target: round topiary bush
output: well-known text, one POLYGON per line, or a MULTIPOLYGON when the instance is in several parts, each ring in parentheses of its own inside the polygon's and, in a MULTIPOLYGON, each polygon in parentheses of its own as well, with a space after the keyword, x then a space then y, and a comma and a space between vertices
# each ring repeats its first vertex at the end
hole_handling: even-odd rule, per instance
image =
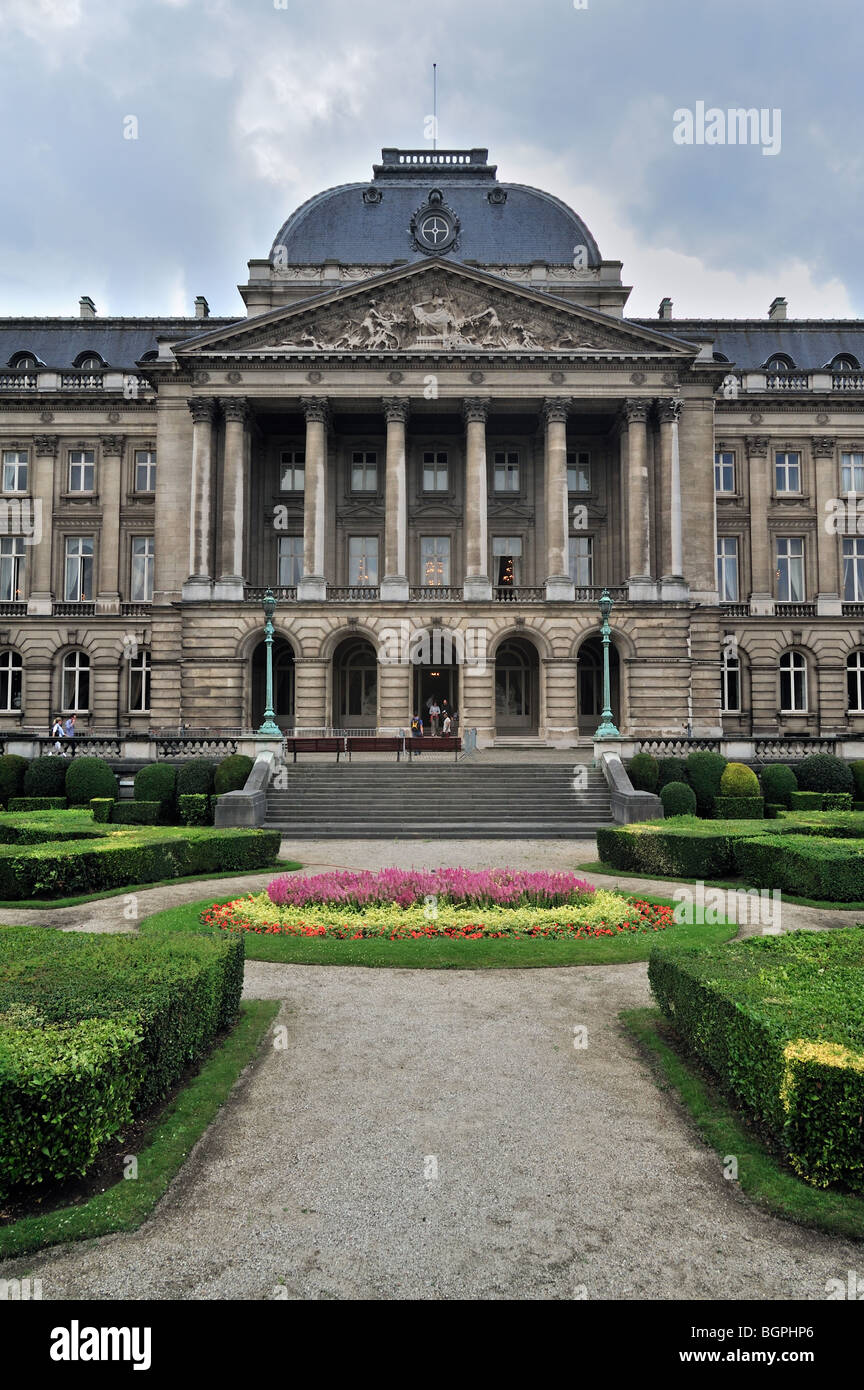
POLYGON ((715 798, 720 794, 720 783, 727 760, 719 754, 708 751, 694 751, 688 755, 686 764, 689 783, 695 793, 697 806, 697 813, 700 817, 709 818, 713 816, 715 798))
POLYGON ((857 760, 850 763, 850 769, 853 775, 854 782, 855 786, 854 799, 858 801, 864 801, 864 760, 857 760))
POLYGON ((184 795, 208 795, 212 793, 216 765, 212 760, 196 758, 182 764, 177 771, 176 793, 178 798, 184 795))
POLYGON ((118 785, 117 780, 109 764, 102 758, 91 756, 76 756, 68 763, 65 784, 66 794, 71 805, 86 805, 94 798, 118 798, 118 785))
POLYGON ((656 793, 658 782, 659 770, 657 761, 652 755, 645 753, 638 753, 631 759, 628 769, 630 780, 635 790, 656 793))
POLYGON ((172 820, 175 807, 175 795, 177 771, 172 764, 164 762, 156 762, 139 769, 134 778, 134 801, 159 802, 161 807, 161 815, 164 820, 172 820))
POLYGON ((783 764, 773 764, 762 768, 760 776, 763 795, 767 803, 789 807, 792 793, 799 789, 796 776, 791 767, 783 764))
POLYGON ((23 795, 30 797, 65 796, 65 782, 69 763, 67 759, 61 756, 51 755, 34 759, 28 766, 23 779, 23 795))
POLYGON ((696 811, 696 797, 691 787, 685 783, 672 781, 666 784, 660 791, 660 797, 664 810, 665 818, 684 815, 694 815, 696 811))
POLYGON ((798 788, 803 791, 830 792, 842 792, 853 793, 855 784, 852 772, 848 764, 838 757, 828 754, 815 754, 805 758, 796 768, 798 788))
POLYGON ((217 795, 222 795, 228 792, 242 789, 252 769, 254 762, 252 758, 245 755, 235 754, 226 757, 217 766, 214 778, 214 790, 217 795))
POLYGON ((759 781, 755 772, 745 764, 734 762, 729 762, 722 774, 720 784, 720 794, 725 797, 760 797, 759 781))
POLYGON ((29 764, 27 759, 13 754, 2 754, 0 758, 0 802, 5 807, 8 803, 9 799, 22 794, 23 782, 29 764))
POLYGON ((686 760, 682 758, 661 758, 658 764, 659 772, 658 785, 660 789, 671 783, 676 782, 687 784, 686 760))

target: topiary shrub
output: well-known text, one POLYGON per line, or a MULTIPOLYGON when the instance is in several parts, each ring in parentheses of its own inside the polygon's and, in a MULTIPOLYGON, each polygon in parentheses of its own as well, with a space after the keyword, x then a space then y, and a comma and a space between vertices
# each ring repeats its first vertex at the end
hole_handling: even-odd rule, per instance
POLYGON ((755 772, 745 764, 734 762, 729 762, 723 772, 720 783, 720 794, 724 797, 759 797, 760 793, 759 782, 755 772))
POLYGON ((660 791, 660 798, 663 805, 665 818, 683 815, 694 815, 696 811, 696 798, 692 789, 686 783, 673 781, 666 784, 660 791))
POLYGON ((214 790, 217 795, 221 795, 231 791, 242 789, 254 765, 254 760, 246 755, 232 754, 223 759, 216 768, 214 779, 214 790))
POLYGON ((93 756, 76 756, 68 764, 66 774, 66 792, 70 805, 88 805, 93 798, 102 797, 116 798, 118 794, 118 786, 116 778, 108 763, 104 759, 93 756))
POLYGON ((705 818, 712 818, 714 811, 714 800, 720 793, 720 784, 723 772, 726 766, 726 760, 722 755, 707 751, 694 751, 688 755, 687 762, 688 779, 696 797, 698 816, 705 818))
POLYGON ((797 766, 796 773, 799 789, 803 791, 824 792, 853 792, 855 785, 853 774, 848 764, 838 757, 828 754, 815 754, 807 757, 797 766))
POLYGON ((854 780, 854 790, 853 795, 856 800, 864 800, 864 760, 856 760, 849 764, 854 780))
POLYGON ((212 793, 216 763, 207 759, 193 759, 182 764, 177 770, 176 792, 178 800, 182 795, 202 795, 206 796, 212 793))
POLYGON ((142 802, 158 802, 161 807, 161 816, 164 821, 173 820, 175 807, 176 769, 171 763, 157 762, 140 769, 136 774, 134 780, 134 800, 142 802))
POLYGON ((29 797, 48 797, 65 796, 65 783, 69 762, 64 757, 51 755, 37 758, 30 762, 24 775, 23 784, 23 795, 29 797))
POLYGON ((11 797, 22 795, 24 779, 29 764, 27 759, 13 754, 2 754, 0 758, 0 803, 5 806, 11 797))
POLYGON ((719 820, 736 820, 749 819, 760 820, 764 818, 764 799, 760 796, 727 796, 722 794, 714 800, 715 818, 719 820))
POLYGON ((658 790, 673 782, 682 783, 688 786, 686 764, 686 760, 682 758, 665 758, 658 761, 658 790))
POLYGON ((792 794, 798 790, 798 783, 794 772, 789 766, 782 764, 773 764, 762 768, 760 773, 762 791, 766 800, 774 805, 788 807, 792 794))
POLYGON ((111 823, 126 824, 151 825, 159 824, 162 817, 162 803, 158 801, 128 800, 115 802, 112 808, 111 815, 111 823))
POLYGON ((637 790, 656 794, 658 784, 659 770, 657 761, 652 755, 645 753, 638 753, 631 759, 628 769, 628 773, 633 787, 637 790))
POLYGON ((189 794, 178 797, 178 806, 180 819, 183 824, 190 825, 207 825, 212 823, 212 813, 210 805, 210 797, 203 794, 189 794))
POLYGON ((94 821, 99 822, 110 822, 112 815, 112 811, 115 804, 114 800, 109 798, 92 798, 90 804, 94 821))

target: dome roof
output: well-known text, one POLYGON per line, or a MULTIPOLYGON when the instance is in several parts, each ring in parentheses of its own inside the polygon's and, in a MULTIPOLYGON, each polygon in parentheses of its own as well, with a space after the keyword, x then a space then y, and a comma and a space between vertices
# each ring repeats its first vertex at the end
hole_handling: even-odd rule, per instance
POLYGON ((406 151, 384 149, 381 164, 374 167, 372 183, 348 183, 321 192, 302 205, 287 220, 275 238, 269 258, 279 265, 311 265, 330 260, 347 264, 380 266, 420 261, 433 254, 483 266, 524 265, 537 261, 553 265, 572 265, 577 254, 583 267, 598 267, 601 262, 599 247, 582 220, 561 200, 541 190, 519 184, 499 183, 485 150, 455 151, 406 151))

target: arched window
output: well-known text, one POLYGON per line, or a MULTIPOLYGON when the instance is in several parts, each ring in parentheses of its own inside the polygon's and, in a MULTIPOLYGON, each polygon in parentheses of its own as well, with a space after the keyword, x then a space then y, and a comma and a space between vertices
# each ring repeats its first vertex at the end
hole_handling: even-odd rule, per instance
POLYGON ((729 650, 725 648, 723 658, 721 675, 722 683, 722 709, 724 713, 741 713, 741 665, 739 657, 729 650))
POLYGON ((34 354, 27 352, 17 352, 9 359, 9 367, 15 369, 32 371, 36 369, 38 365, 38 360, 34 354))
POLYGON ((84 712, 90 709, 90 658, 86 653, 76 650, 66 654, 63 660, 61 701, 63 712, 84 712))
POLYGON ((802 713, 807 711, 807 661, 800 652, 791 651, 783 654, 780 660, 780 711, 784 713, 802 713))
POLYGON ((22 706, 22 696, 23 664, 21 656, 16 652, 11 650, 0 652, 0 711, 5 712, 19 711, 22 706))
POLYGON ((129 662, 129 679, 128 708, 130 713, 148 712, 150 708, 151 688, 151 653, 145 649, 139 649, 129 662))
POLYGON ((776 354, 769 358, 765 366, 765 370, 770 373, 786 372, 793 369, 795 365, 793 360, 787 354, 776 354))
POLYGON ((846 665, 847 681, 847 708, 850 713, 864 713, 864 651, 858 650, 849 654, 846 665))
POLYGON ((837 354, 830 363, 830 370, 835 373, 850 372, 856 372, 860 370, 860 365, 856 358, 850 354, 837 354))
POLYGON ((92 371, 101 370, 105 365, 103 360, 99 354, 92 351, 87 351, 78 355, 74 362, 74 366, 79 369, 92 371))

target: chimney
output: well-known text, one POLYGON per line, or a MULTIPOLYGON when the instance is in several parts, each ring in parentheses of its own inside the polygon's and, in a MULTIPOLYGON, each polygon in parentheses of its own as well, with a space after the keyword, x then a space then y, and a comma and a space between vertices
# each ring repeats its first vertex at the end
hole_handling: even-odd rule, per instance
POLYGON ((79 299, 79 315, 81 319, 94 319, 96 316, 96 308, 91 298, 85 295, 79 299))
POLYGON ((772 302, 768 311, 768 316, 770 320, 778 321, 787 319, 787 302, 785 298, 781 297, 776 297, 772 302))
POLYGON ((661 301, 658 311, 658 316, 660 320, 672 320, 672 315, 673 301, 668 297, 664 297, 661 301))
POLYGON ((195 308, 195 317, 198 319, 205 319, 209 317, 209 307, 207 299, 204 296, 200 295, 195 298, 194 304, 195 308))

